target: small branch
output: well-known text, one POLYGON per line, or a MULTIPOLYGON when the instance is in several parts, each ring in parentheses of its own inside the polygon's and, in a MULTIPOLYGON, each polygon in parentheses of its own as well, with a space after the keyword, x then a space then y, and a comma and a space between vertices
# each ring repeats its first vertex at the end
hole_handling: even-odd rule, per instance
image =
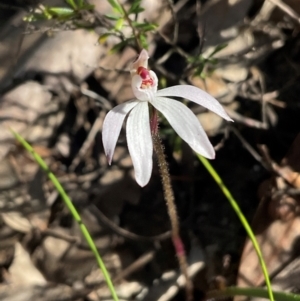
POLYGON ((156 252, 155 250, 152 250, 144 254, 135 261, 130 265, 123 270, 113 279, 113 283, 115 284, 125 278, 129 276, 133 273, 141 269, 152 260, 154 259, 156 252))
POLYGON ((80 244, 81 240, 80 238, 76 236, 72 236, 64 233, 61 233, 52 229, 49 229, 49 228, 45 230, 40 233, 44 236, 49 236, 63 240, 72 244, 80 244))
POLYGON ((163 38, 166 43, 172 46, 173 46, 174 51, 175 51, 185 58, 187 59, 189 58, 189 54, 183 50, 183 49, 178 46, 170 39, 163 33, 160 31, 158 31, 158 34, 163 38))
POLYGON ((81 161, 84 156, 95 140, 95 138, 97 134, 102 127, 103 122, 105 113, 103 112, 101 112, 97 119, 95 121, 85 141, 77 154, 72 161, 71 166, 70 164, 69 170, 72 172, 74 172, 76 168, 81 161))
POLYGON ((167 2, 171 12, 173 21, 174 22, 173 39, 173 43, 176 44, 178 39, 178 33, 179 25, 176 14, 174 7, 174 3, 173 0, 167 0, 167 2))
POLYGON ((139 34, 136 32, 136 28, 133 26, 132 21, 129 16, 127 12, 122 3, 118 0, 117 0, 123 11, 124 15, 125 18, 128 23, 128 24, 132 30, 133 35, 135 39, 136 45, 138 49, 138 53, 139 52, 144 48, 141 45, 139 38, 139 34))
MULTIPOLYGON (((228 287, 220 290, 209 291, 206 295, 205 299, 208 300, 213 299, 223 299, 227 297, 234 296, 247 296, 252 298, 255 297, 269 299, 268 291, 264 288, 252 287, 248 288, 232 287, 228 287)), ((300 299, 300 295, 291 293, 281 292, 274 292, 274 296, 277 301, 299 301, 300 299)))
POLYGON ((101 224, 107 227, 114 233, 124 238, 135 241, 142 241, 155 242, 162 241, 169 238, 171 235, 170 231, 165 232, 161 234, 153 236, 146 236, 138 235, 125 229, 120 227, 103 214, 94 204, 89 205, 89 207, 93 214, 101 224))
POLYGON ((249 127, 266 130, 267 128, 268 130, 268 124, 266 124, 260 121, 247 117, 244 116, 238 113, 231 109, 227 108, 225 108, 226 113, 235 121, 245 125, 249 127))
POLYGON ((300 24, 300 16, 289 6, 285 3, 279 0, 268 0, 275 5, 289 16, 298 23, 300 24))
POLYGON ((259 155, 259 154, 249 143, 241 134, 235 127, 231 126, 230 125, 230 129, 236 136, 241 142, 245 149, 251 154, 253 158, 261 164, 266 170, 270 171, 269 165, 267 164, 266 164, 265 160, 263 160, 262 156, 259 155))
POLYGON ((200 0, 197 0, 196 3, 196 11, 198 23, 197 21, 197 30, 199 41, 199 50, 198 55, 200 55, 201 54, 204 43, 205 25, 206 24, 202 24, 201 19, 201 4, 200 0))

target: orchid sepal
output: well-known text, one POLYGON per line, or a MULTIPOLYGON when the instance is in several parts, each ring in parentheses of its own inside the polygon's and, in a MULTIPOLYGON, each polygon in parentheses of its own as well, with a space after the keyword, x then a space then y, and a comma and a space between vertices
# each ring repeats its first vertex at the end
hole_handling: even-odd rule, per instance
POLYGON ((113 155, 120 132, 125 118, 128 113, 139 103, 138 100, 132 100, 125 103, 119 105, 113 108, 106 116, 103 123, 102 138, 104 149, 105 154, 107 158, 109 165, 111 164, 113 155))
POLYGON ((216 99, 206 92, 196 87, 189 85, 177 85, 171 87, 165 88, 157 91, 156 96, 167 97, 179 97, 184 98, 204 107, 218 115, 228 121, 233 121, 227 114, 222 106, 216 99))

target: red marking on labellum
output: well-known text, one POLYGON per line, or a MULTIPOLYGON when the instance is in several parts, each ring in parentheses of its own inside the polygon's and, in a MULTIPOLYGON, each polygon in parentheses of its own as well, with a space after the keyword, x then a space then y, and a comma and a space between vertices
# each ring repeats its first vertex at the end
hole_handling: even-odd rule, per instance
POLYGON ((139 68, 138 66, 137 73, 143 78, 141 79, 145 79, 150 78, 150 74, 148 69, 145 68, 140 66, 139 68))
POLYGON ((149 70, 143 67, 138 67, 137 72, 140 76, 141 76, 142 80, 141 88, 146 88, 152 86, 153 86, 154 83, 152 78, 151 78, 149 70))

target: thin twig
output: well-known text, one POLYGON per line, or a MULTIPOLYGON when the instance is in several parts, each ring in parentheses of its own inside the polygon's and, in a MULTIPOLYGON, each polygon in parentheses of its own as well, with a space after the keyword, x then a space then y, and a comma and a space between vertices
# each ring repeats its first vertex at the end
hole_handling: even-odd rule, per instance
POLYGON ((205 23, 204 26, 200 20, 201 20, 201 4, 200 0, 197 0, 196 3, 196 7, 197 21, 198 19, 197 26, 197 30, 199 41, 199 48, 198 55, 200 55, 201 54, 204 43, 205 23))
POLYGON ((106 113, 102 112, 101 112, 99 116, 94 123, 85 141, 79 151, 75 157, 72 161, 71 165, 70 165, 69 169, 71 172, 75 170, 75 169, 78 165, 83 157, 86 153, 89 148, 90 148, 91 144, 95 141, 95 137, 101 128, 103 123, 104 117, 103 115, 106 113))
POLYGON ((261 71, 256 67, 251 67, 250 70, 254 77, 255 78, 257 79, 260 85, 260 93, 261 109, 262 121, 264 125, 267 125, 267 116, 266 111, 267 107, 267 103, 264 98, 266 88, 265 87, 265 80, 263 75, 261 71))
POLYGON ((183 49, 178 46, 168 37, 161 31, 158 31, 158 34, 163 38, 166 43, 172 46, 173 46, 174 50, 175 51, 185 58, 189 58, 189 54, 183 50, 183 49))
POLYGON ((162 64, 167 60, 168 60, 170 56, 174 53, 174 49, 172 47, 171 49, 167 51, 164 55, 157 60, 156 59, 156 64, 158 64, 158 65, 162 64))
POLYGON ((130 265, 119 273, 114 279, 113 277, 113 283, 115 284, 125 278, 129 276, 133 273, 141 269, 153 259, 156 253, 155 249, 150 251, 144 254, 135 261, 130 265))
POLYGON ((254 159, 264 166, 265 169, 270 171, 269 165, 267 164, 266 164, 265 160, 263 160, 262 156, 259 155, 259 154, 249 143, 240 133, 235 127, 231 126, 230 125, 230 130, 234 133, 241 142, 243 146, 244 146, 253 157, 254 159))
POLYGON ((93 91, 83 88, 80 89, 80 90, 83 95, 87 96, 96 100, 103 108, 107 110, 111 110, 112 108, 112 106, 110 102, 104 97, 100 95, 93 91))
POLYGON ((124 238, 129 239, 135 241, 151 241, 149 242, 161 241, 167 239, 171 237, 171 232, 169 231, 163 233, 158 235, 152 236, 146 236, 138 235, 120 227, 103 214, 95 205, 91 204, 89 207, 98 221, 106 226, 110 229, 116 234, 124 238))
POLYGON ((264 124, 263 122, 247 117, 244 116, 240 114, 235 111, 228 108, 225 108, 226 113, 235 121, 236 121, 249 127, 260 129, 268 129, 268 124, 264 124))
POLYGON ((118 3, 122 9, 124 14, 124 18, 125 18, 128 24, 132 30, 133 35, 135 40, 138 52, 140 52, 142 50, 142 46, 139 39, 139 33, 137 33, 136 28, 133 26, 132 21, 129 16, 126 10, 121 2, 122 1, 117 0, 118 2, 118 3))
POLYGON ((173 34, 173 38, 172 40, 174 44, 176 44, 178 39, 178 33, 179 25, 176 14, 174 6, 174 4, 173 0, 167 0, 167 2, 171 12, 174 24, 173 34))
POLYGON ((275 5, 284 12, 288 15, 294 20, 300 24, 300 17, 290 6, 283 2, 279 0, 268 0, 275 5))
POLYGON ((49 236, 63 240, 72 244, 78 244, 82 241, 81 240, 78 236, 73 236, 63 233, 61 233, 55 230, 49 228, 45 230, 40 233, 44 236, 49 236))

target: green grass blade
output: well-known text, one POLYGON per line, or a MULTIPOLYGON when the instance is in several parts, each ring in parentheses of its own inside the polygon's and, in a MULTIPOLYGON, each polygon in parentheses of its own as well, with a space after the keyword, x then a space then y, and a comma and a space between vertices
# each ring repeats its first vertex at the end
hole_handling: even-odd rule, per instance
POLYGON ((222 180, 218 174, 212 166, 207 159, 198 154, 197 156, 207 170, 219 186, 221 190, 228 200, 230 204, 236 213, 245 229, 253 245, 258 257, 260 265, 262 269, 264 276, 269 296, 270 300, 274 301, 274 298, 271 286, 271 284, 266 265, 264 260, 259 246, 255 236, 247 220, 233 197, 230 192, 224 184, 222 180))
POLYGON ((21 136, 17 133, 12 130, 11 131, 16 139, 27 151, 31 153, 34 159, 38 164, 45 172, 61 196, 74 218, 78 224, 82 233, 95 257, 98 264, 103 274, 114 301, 118 301, 118 297, 115 290, 112 282, 110 278, 109 274, 93 240, 82 220, 78 212, 74 206, 71 200, 58 180, 54 174, 50 170, 44 160, 37 154, 29 143, 21 136))
MULTIPOLYGON (((263 288, 252 288, 254 287, 246 288, 232 287, 228 287, 220 290, 216 290, 208 292, 206 296, 206 299, 218 299, 235 296, 242 296, 253 297, 264 298, 268 299, 269 297, 269 293, 267 289, 263 288)), ((289 293, 283 292, 277 292, 273 291, 274 297, 276 301, 300 301, 300 295, 298 294, 289 293)))

